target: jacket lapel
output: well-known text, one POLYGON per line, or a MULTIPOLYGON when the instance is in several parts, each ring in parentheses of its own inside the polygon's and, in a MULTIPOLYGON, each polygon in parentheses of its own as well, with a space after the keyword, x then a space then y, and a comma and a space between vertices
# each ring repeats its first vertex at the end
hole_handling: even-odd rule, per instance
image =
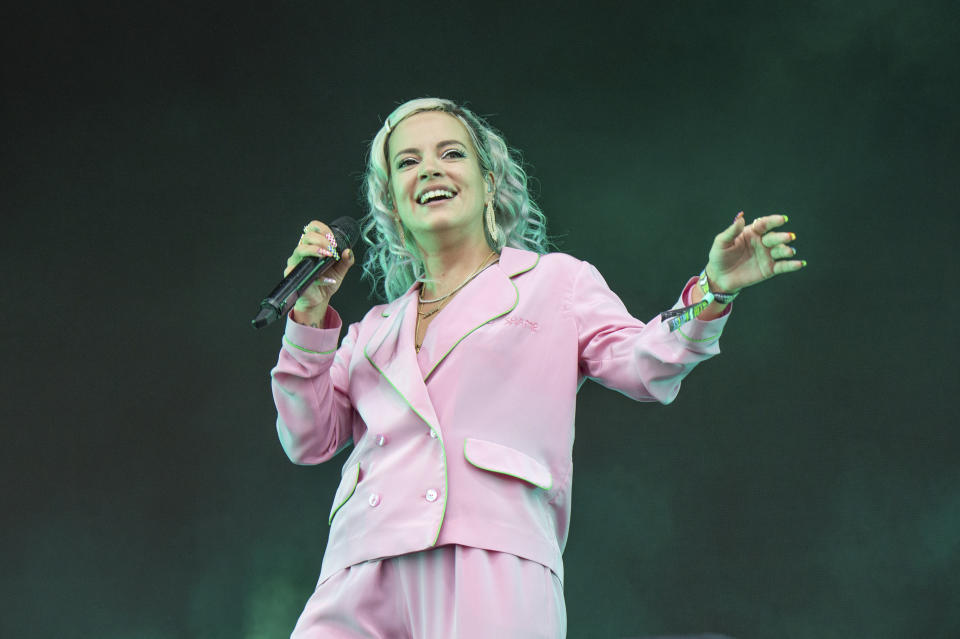
POLYGON ((451 351, 473 332, 485 324, 512 312, 519 302, 519 292, 511 278, 533 268, 540 258, 536 253, 504 247, 499 263, 487 269, 465 288, 443 309, 441 317, 431 325, 430 330, 436 330, 432 351, 435 359, 430 364, 423 379, 427 380, 451 351))
POLYGON ((427 424, 432 428, 437 428, 438 421, 417 362, 414 341, 414 330, 417 308, 416 298, 418 289, 415 284, 408 292, 388 305, 381 314, 382 322, 364 347, 365 356, 370 363, 403 398, 414 412, 427 424))
POLYGON ((427 390, 425 381, 454 348, 481 326, 512 311, 519 303, 519 291, 511 279, 537 266, 540 256, 532 252, 504 247, 499 263, 483 272, 459 293, 443 310, 442 320, 431 323, 430 331, 436 331, 433 353, 437 353, 436 360, 430 364, 426 375, 421 375, 414 344, 414 334, 416 322, 418 285, 414 284, 406 293, 389 304, 381 313, 382 322, 364 347, 364 353, 369 362, 401 395, 413 411, 431 427, 437 428, 438 420, 427 390))

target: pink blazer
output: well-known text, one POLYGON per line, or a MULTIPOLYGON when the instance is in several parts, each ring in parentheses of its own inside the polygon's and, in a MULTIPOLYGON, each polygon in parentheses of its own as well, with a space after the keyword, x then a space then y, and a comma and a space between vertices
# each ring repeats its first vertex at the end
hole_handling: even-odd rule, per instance
MULTIPOLYGON (((430 347, 420 363, 414 347, 417 285, 391 303, 373 307, 359 323, 352 324, 338 349, 341 319, 331 307, 323 330, 300 325, 288 318, 278 363, 271 373, 273 394, 278 411, 277 429, 283 449, 295 464, 314 464, 326 461, 353 442, 329 515, 330 533, 319 580, 357 563, 453 543, 509 553, 541 563, 563 580, 562 554, 569 529, 576 392, 587 378, 641 401, 672 402, 683 379, 696 364, 719 352, 718 339, 728 316, 711 321, 694 320, 671 334, 657 317, 646 325, 633 317, 592 265, 561 253, 542 255, 505 247, 499 263, 482 272, 453 298, 429 326, 430 347)), ((678 304, 683 304, 693 280, 689 282, 678 304)))

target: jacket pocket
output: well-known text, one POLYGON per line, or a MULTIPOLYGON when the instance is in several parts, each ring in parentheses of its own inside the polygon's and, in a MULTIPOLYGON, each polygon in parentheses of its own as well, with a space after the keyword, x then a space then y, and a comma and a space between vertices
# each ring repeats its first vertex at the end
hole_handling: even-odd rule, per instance
POLYGON ((332 524, 332 520, 341 507, 350 499, 354 492, 359 479, 360 465, 361 464, 357 463, 346 469, 342 476, 341 481, 334 498, 333 506, 330 513, 328 521, 328 525, 332 524))
POLYGON ((550 490, 552 486, 552 477, 548 468, 533 458, 515 449, 496 443, 478 439, 466 438, 464 444, 464 455, 467 461, 474 466, 481 469, 518 478, 544 490, 550 490))

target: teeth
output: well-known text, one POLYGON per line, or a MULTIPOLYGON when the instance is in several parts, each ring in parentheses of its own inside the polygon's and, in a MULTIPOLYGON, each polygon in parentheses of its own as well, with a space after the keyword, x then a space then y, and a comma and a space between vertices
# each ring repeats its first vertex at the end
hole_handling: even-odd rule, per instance
POLYGON ((419 199, 419 203, 422 204, 428 200, 434 197, 440 196, 444 196, 447 198, 451 198, 455 195, 450 191, 443 189, 435 189, 427 192, 421 195, 419 199))

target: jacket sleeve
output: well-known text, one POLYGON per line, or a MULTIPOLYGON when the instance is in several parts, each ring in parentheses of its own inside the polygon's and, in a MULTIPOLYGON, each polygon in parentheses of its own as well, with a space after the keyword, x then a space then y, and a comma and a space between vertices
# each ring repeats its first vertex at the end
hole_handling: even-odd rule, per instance
POLYGON ((278 413, 277 430, 282 447, 292 462, 299 464, 315 464, 328 460, 352 442, 353 407, 348 392, 348 367, 354 343, 357 337, 357 324, 352 325, 338 350, 337 343, 343 324, 337 312, 329 306, 323 329, 300 325, 288 316, 277 366, 270 372, 272 392, 278 413))
MULTIPOLYGON (((669 403, 677 397, 682 379, 700 362, 719 353, 718 339, 729 316, 729 311, 719 318, 708 321, 694 319, 673 332, 657 317, 645 324, 631 316, 618 296, 612 292, 596 268, 583 261, 572 283, 570 296, 565 305, 577 325, 581 380, 588 378, 636 400, 669 403)), ((687 284, 675 308, 684 306, 696 278, 692 278, 687 284)))

